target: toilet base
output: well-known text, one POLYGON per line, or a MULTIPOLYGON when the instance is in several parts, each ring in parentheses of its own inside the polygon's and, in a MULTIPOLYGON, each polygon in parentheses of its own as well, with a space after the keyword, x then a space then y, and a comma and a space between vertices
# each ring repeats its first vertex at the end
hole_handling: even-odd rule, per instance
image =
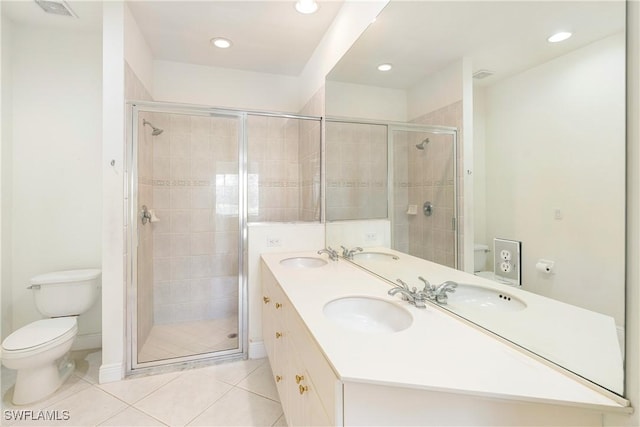
POLYGON ((75 369, 75 362, 69 359, 68 355, 60 359, 49 364, 30 369, 22 369, 18 370, 13 394, 12 403, 16 405, 26 405, 43 399, 54 393, 69 377, 75 369))

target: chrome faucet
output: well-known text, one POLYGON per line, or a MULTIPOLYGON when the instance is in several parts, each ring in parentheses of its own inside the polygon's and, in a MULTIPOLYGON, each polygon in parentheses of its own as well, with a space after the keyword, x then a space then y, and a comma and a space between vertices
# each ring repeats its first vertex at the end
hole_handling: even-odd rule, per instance
POLYGON ((355 253, 358 252, 362 252, 364 248, 359 247, 355 247, 352 249, 347 249, 346 247, 342 246, 340 247, 343 249, 342 256, 343 258, 348 259, 353 259, 355 253))
POLYGON ((399 279, 395 281, 399 283, 399 285, 394 284, 394 288, 388 291, 388 294, 392 296, 399 293, 403 295, 403 300, 407 301, 411 304, 419 308, 425 308, 425 300, 434 301, 439 304, 443 305, 447 304, 448 298, 448 293, 455 292, 455 288, 459 285, 453 281, 446 281, 437 286, 433 285, 426 279, 419 275, 418 279, 424 283, 424 288, 419 292, 415 286, 410 290, 408 284, 399 279))
POLYGON ((332 261, 336 261, 340 258, 339 257, 338 253, 333 249, 330 247, 326 247, 328 248, 322 249, 317 251, 317 254, 320 255, 324 253, 326 253, 332 261))
POLYGON ((395 287, 388 291, 388 295, 393 296, 399 293, 402 295, 402 299, 419 308, 426 308, 425 302, 428 296, 422 291, 417 291, 417 287, 413 287, 410 291, 408 284, 397 278, 398 285, 394 284, 395 287))
POLYGON ((459 285, 453 281, 445 281, 436 287, 433 291, 434 296, 437 303, 442 304, 447 304, 448 297, 447 293, 451 293, 455 292, 455 288, 459 285))

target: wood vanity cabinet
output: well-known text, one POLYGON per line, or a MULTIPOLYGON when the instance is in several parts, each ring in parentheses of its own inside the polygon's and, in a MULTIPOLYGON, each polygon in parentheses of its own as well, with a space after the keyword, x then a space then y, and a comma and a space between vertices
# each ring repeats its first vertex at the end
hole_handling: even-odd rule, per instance
POLYGON ((281 403, 288 423, 293 426, 314 426, 341 425, 342 413, 336 410, 336 390, 341 391, 341 384, 296 311, 287 298, 272 274, 267 268, 263 268, 263 294, 262 298, 263 314, 262 330, 264 342, 281 403))

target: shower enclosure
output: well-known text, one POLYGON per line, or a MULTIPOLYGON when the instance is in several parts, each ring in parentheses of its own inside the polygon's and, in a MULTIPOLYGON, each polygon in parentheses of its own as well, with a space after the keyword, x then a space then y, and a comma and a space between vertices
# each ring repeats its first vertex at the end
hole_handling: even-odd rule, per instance
POLYGON ((130 273, 128 299, 128 371, 175 363, 186 363, 212 359, 244 357, 247 351, 246 252, 247 222, 313 220, 319 210, 319 161, 320 131, 319 118, 182 106, 150 102, 131 104, 131 125, 129 209, 130 273), (313 174, 315 161, 318 169, 316 186, 313 174))
POLYGON ((454 268, 458 267, 459 256, 458 251, 459 244, 458 227, 459 215, 457 207, 458 193, 457 178, 457 132, 453 128, 391 126, 389 130, 389 138, 392 149, 393 179, 392 204, 392 234, 393 248, 414 256, 454 268))
POLYGON ((351 235, 365 234, 365 242, 367 235, 389 234, 390 242, 375 242, 418 257, 455 268, 459 265, 462 236, 459 232, 458 196, 459 192, 457 129, 452 127, 404 123, 383 123, 365 120, 332 118, 326 121, 326 216, 330 230, 334 230, 332 222, 339 226, 328 237, 332 244, 339 245, 345 230, 351 235), (374 232, 362 229, 369 220, 388 221, 388 230, 380 229, 374 232), (352 221, 351 229, 346 221, 352 221))

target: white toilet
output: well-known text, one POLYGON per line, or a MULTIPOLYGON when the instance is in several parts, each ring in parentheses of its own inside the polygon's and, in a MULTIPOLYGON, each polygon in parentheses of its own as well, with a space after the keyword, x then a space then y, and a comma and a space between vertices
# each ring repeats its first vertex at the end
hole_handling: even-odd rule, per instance
POLYGON ((98 298, 101 281, 101 269, 86 269, 55 272, 33 277, 30 282, 37 309, 42 314, 50 318, 33 322, 13 332, 2 343, 2 364, 8 368, 17 370, 17 375, 12 402, 17 405, 29 404, 45 398, 54 392, 63 384, 73 371, 74 363, 68 359, 68 353, 78 332, 77 317, 91 308, 98 298))
POLYGON ((493 280, 495 280, 495 276, 493 271, 485 271, 486 266, 487 262, 487 254, 489 253, 489 249, 488 245, 482 244, 474 244, 474 274, 481 277, 493 280))

